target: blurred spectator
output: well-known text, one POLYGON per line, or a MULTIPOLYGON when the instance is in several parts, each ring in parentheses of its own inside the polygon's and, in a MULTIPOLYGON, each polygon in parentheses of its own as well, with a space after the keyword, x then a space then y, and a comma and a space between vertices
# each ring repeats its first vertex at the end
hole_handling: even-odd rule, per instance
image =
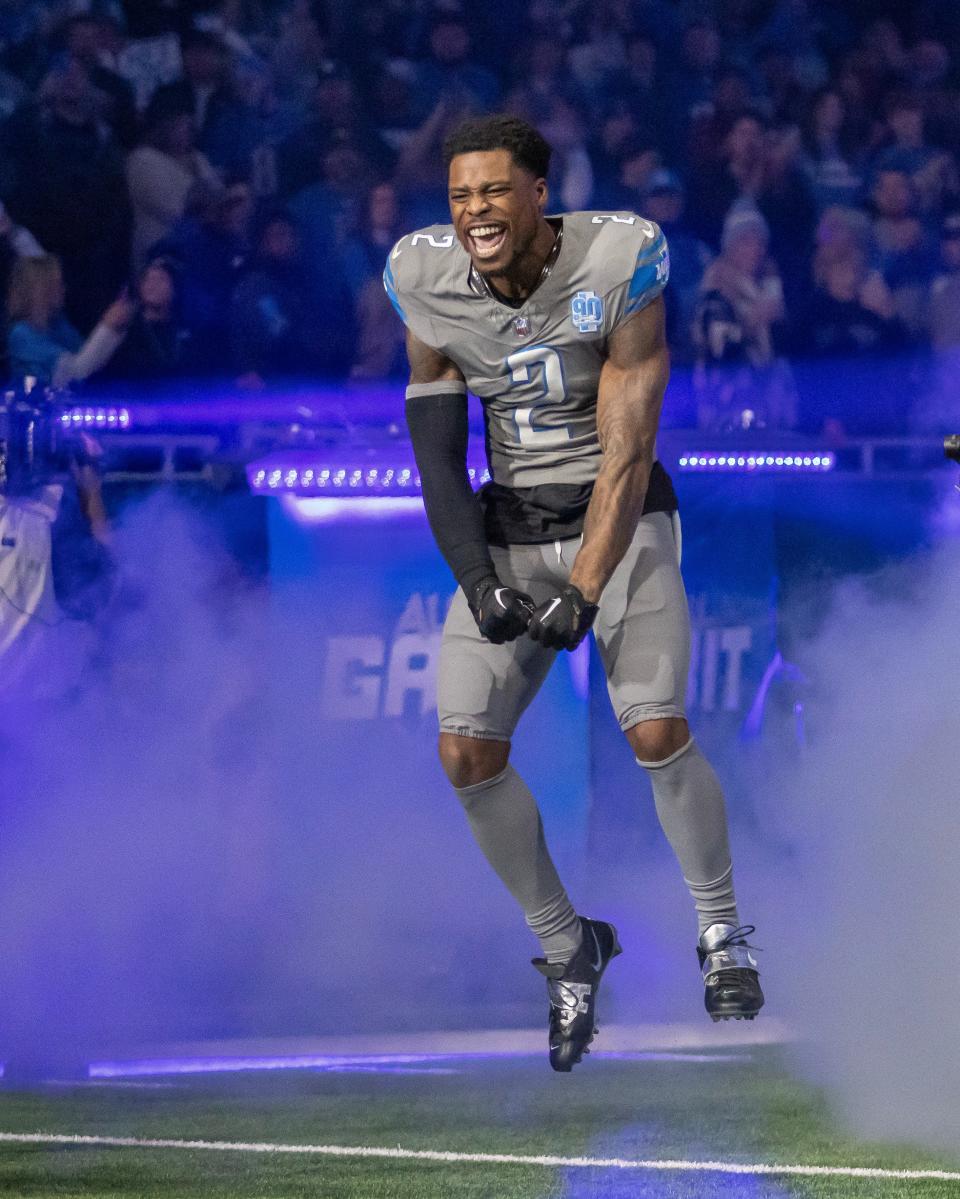
POLYGON ((72 381, 87 378, 105 365, 122 341, 133 315, 133 305, 127 294, 122 294, 105 310, 86 342, 63 314, 64 284, 59 262, 55 255, 18 259, 12 270, 7 305, 9 328, 7 343, 11 377, 16 383, 32 377, 38 385, 64 386, 72 381))
POLYGON ((406 140, 399 155, 393 177, 412 228, 449 221, 449 206, 447 196, 447 172, 443 165, 442 154, 443 141, 461 121, 470 114, 470 110, 458 107, 452 99, 446 97, 441 99, 422 125, 406 140))
POLYGON ((328 33, 319 20, 319 5, 295 3, 287 6, 279 18, 279 34, 270 52, 270 68, 281 99, 296 108, 304 109, 311 101, 317 81, 338 72, 340 65, 332 50, 328 33))
POLYGON ((639 212, 659 224, 667 239, 670 257, 670 282, 664 293, 666 307, 667 335, 673 360, 679 363, 689 363, 693 357, 693 321, 704 274, 713 256, 705 243, 689 230, 684 221, 685 195, 681 181, 674 172, 661 169, 651 174, 639 212))
POLYGON ((180 78, 158 88, 153 97, 157 103, 178 106, 193 116, 198 145, 205 150, 210 131, 222 117, 240 106, 235 93, 228 50, 218 36, 211 32, 190 27, 180 38, 182 73, 180 78))
POLYGON ((936 221, 945 206, 956 201, 960 192, 960 181, 955 157, 927 143, 925 135, 925 114, 921 97, 899 93, 893 96, 888 105, 887 126, 890 138, 889 144, 874 157, 873 168, 876 173, 889 170, 902 171, 908 175, 915 191, 917 212, 936 221))
POLYGON ((927 144, 925 138, 925 120, 922 100, 919 96, 900 92, 893 95, 887 103, 886 126, 887 142, 876 154, 871 165, 875 174, 888 171, 901 172, 909 176, 915 187, 922 208, 927 209, 938 205, 944 181, 944 173, 947 169, 944 152, 927 144))
POLYGON ((390 149, 391 155, 398 155, 418 126, 415 113, 413 68, 411 64, 393 61, 385 66, 384 70, 369 82, 369 96, 371 125, 377 136, 390 149))
POLYGON ((795 400, 789 374, 777 355, 777 337, 785 315, 782 285, 776 265, 769 256, 769 230, 764 219, 754 208, 735 207, 724 222, 721 255, 706 268, 701 285, 701 296, 693 323, 698 356, 698 427, 716 430, 759 424, 786 429, 795 423, 795 400))
POLYGON ((24 83, 13 75, 0 67, 0 121, 6 120, 26 100, 28 93, 24 83))
POLYGON ((572 78, 566 62, 565 45, 554 36, 546 33, 516 47, 515 73, 518 81, 508 94, 504 102, 504 109, 536 125, 548 116, 557 97, 582 107, 583 96, 572 78))
POLYGON ((877 173, 871 196, 875 213, 874 232, 879 254, 879 268, 893 295, 896 312, 911 334, 918 335, 923 325, 927 293, 936 265, 935 244, 918 213, 916 192, 909 174, 902 169, 884 168, 877 173))
POLYGON ((742 114, 751 112, 753 98, 748 77, 741 69, 725 69, 715 80, 710 101, 699 106, 690 117, 683 146, 673 146, 673 157, 677 158, 679 150, 679 164, 691 167, 695 170, 715 169, 723 162, 725 151, 725 140, 733 125, 742 114))
POLYGON ((540 125, 541 131, 551 145, 552 151, 548 182, 556 205, 566 211, 588 208, 594 191, 594 178, 591 160, 586 148, 587 125, 571 102, 557 98, 546 118, 540 125))
POLYGON ((104 369, 102 378, 134 382, 142 386, 154 383, 162 384, 177 378, 187 378, 194 373, 197 348, 190 330, 182 320, 177 286, 178 270, 168 259, 158 258, 147 263, 139 275, 135 291, 135 310, 125 338, 104 369))
POLYGON ((883 288, 870 288, 870 267, 864 250, 855 244, 838 245, 817 264, 817 286, 797 325, 800 353, 807 364, 800 370, 801 426, 810 433, 842 438, 845 434, 888 433, 903 431, 909 395, 915 385, 907 366, 897 356, 906 345, 906 332, 893 313, 893 305, 883 288), (859 363, 860 373, 856 387, 838 385, 834 376, 816 363, 831 360, 859 363))
POLYGON ((618 105, 615 111, 606 116, 598 128, 594 130, 591 140, 591 154, 595 178, 595 204, 614 206, 619 203, 621 164, 624 157, 633 152, 637 145, 644 144, 653 149, 653 140, 642 132, 636 114, 618 105))
POLYGON ((309 118, 282 141, 277 148, 278 187, 281 195, 290 196, 322 180, 324 172, 324 157, 332 147, 345 144, 352 145, 367 162, 380 164, 380 170, 387 170, 391 164, 392 152, 370 125, 355 84, 345 74, 335 73, 324 76, 316 83, 312 98, 309 118))
POLYGON ((114 22, 105 14, 91 11, 70 17, 64 29, 64 41, 67 54, 85 68, 93 85, 104 98, 102 116, 111 127, 120 145, 128 149, 135 141, 137 126, 137 113, 133 87, 123 76, 109 66, 114 22))
POLYGON ((0 202, 0 237, 13 257, 38 257, 44 254, 44 249, 30 231, 23 226, 14 223, 2 202, 0 202))
POLYGON ((567 56, 571 72, 583 91, 594 100, 599 100, 616 74, 624 69, 627 61, 626 42, 632 28, 631 4, 618 0, 595 0, 595 2, 581 7, 578 17, 580 25, 567 56))
POLYGON ((0 132, 0 152, 11 175, 7 184, 6 202, 13 220, 26 226, 49 251, 58 255, 62 262, 71 316, 82 328, 90 326, 127 276, 130 219, 122 153, 109 127, 101 120, 99 96, 83 66, 75 60, 49 73, 42 86, 39 103, 18 110, 0 132))
POLYGON ((677 112, 682 128, 686 128, 693 119, 711 102, 716 76, 721 66, 723 49, 719 33, 715 25, 709 20, 697 19, 688 24, 682 34, 679 61, 674 70, 670 84, 671 106, 677 112))
POLYGON ((389 251, 404 232, 396 190, 391 183, 381 183, 372 188, 369 194, 366 211, 356 230, 345 242, 342 254, 344 275, 354 302, 358 302, 360 294, 369 281, 381 282, 386 257, 389 251))
POLYGON ((690 213, 698 232, 712 246, 718 248, 725 217, 738 198, 756 201, 763 188, 767 166, 764 123, 757 113, 744 112, 734 120, 721 143, 720 157, 716 163, 694 164, 690 192, 690 213))
POLYGON ((960 346, 960 211, 954 210, 943 219, 940 234, 940 269, 931 283, 928 319, 931 344, 935 350, 960 346))
MULTIPOLYGON (((181 73, 182 60, 176 26, 158 28, 148 34, 137 19, 147 11, 148 5, 132 4, 127 13, 126 31, 117 21, 104 26, 105 59, 130 85, 133 90, 137 110, 142 112, 159 87, 175 82, 181 73)), ((152 6, 155 13, 160 14, 159 7, 152 6)))
MULTIPOLYGON (((605 182, 594 189, 593 206, 611 211, 624 210, 639 211, 653 175, 661 166, 660 154, 651 141, 640 135, 619 146, 616 160, 612 165, 615 169, 605 182)), ((565 209, 577 206, 564 204, 565 209)))
POLYGON ((302 375, 331 366, 321 311, 317 309, 299 259, 298 233, 293 219, 283 209, 267 214, 260 224, 254 243, 254 255, 249 269, 239 283, 232 298, 231 331, 234 367, 242 386, 260 389, 267 381, 302 375))
POLYGON ((403 324, 389 301, 381 280, 371 278, 363 287, 356 301, 356 317, 357 337, 350 377, 359 381, 401 377, 408 371, 403 324))
POLYGON ((960 375, 960 211, 955 210, 945 215, 940 232, 940 268, 931 285, 928 313, 928 326, 931 345, 935 352, 930 388, 917 392, 911 406, 910 423, 913 433, 942 435, 954 431, 958 417, 957 380, 960 375))
POLYGON ((333 276, 341 274, 340 255, 347 240, 362 223, 364 204, 375 177, 373 166, 363 155, 359 147, 349 140, 337 140, 323 149, 320 160, 321 174, 320 180, 296 193, 287 203, 300 228, 305 263, 318 286, 332 292, 336 286, 333 276))
POLYGON ((187 196, 198 180, 217 185, 219 179, 207 159, 195 148, 193 115, 181 100, 169 93, 156 96, 145 113, 143 143, 128 156, 126 172, 133 212, 132 260, 135 270, 142 267, 154 245, 169 233, 175 223, 183 214, 187 196))
POLYGON ((476 62, 472 54, 472 38, 466 20, 453 12, 441 13, 434 18, 429 35, 429 57, 416 65, 416 97, 418 118, 425 119, 443 98, 457 107, 474 111, 488 111, 496 105, 500 90, 496 76, 476 62))
POLYGON ((805 357, 857 357, 867 354, 883 354, 900 349, 904 343, 904 329, 896 318, 893 300, 882 281, 871 285, 871 273, 866 253, 860 245, 852 241, 835 243, 817 255, 814 277, 815 288, 809 307, 797 324, 797 349, 805 357))
POLYGON ((779 266, 788 308, 797 304, 805 288, 817 214, 807 179, 801 164, 801 139, 797 126, 786 126, 770 132, 765 149, 765 175, 755 203, 770 227, 771 251, 779 266))
POLYGON ((180 278, 180 315, 194 340, 196 369, 211 371, 224 370, 230 358, 229 314, 231 297, 249 253, 249 230, 254 209, 249 185, 239 180, 226 186, 200 181, 191 190, 183 217, 175 224, 170 234, 154 247, 153 256, 172 259, 180 278))
MULTIPOLYGON (((45 252, 33 236, 24 228, 13 223, 1 201, 0 204, 0 296, 4 297, 8 295, 11 275, 16 262, 22 257, 40 257, 45 252)), ((2 367, 4 378, 7 374, 6 347, 4 345, 2 367)))
POLYGON ((622 67, 609 80, 604 90, 603 103, 608 112, 627 111, 636 113, 640 126, 656 136, 658 148, 663 154, 676 145, 676 124, 665 89, 656 42, 647 34, 642 32, 631 35, 626 46, 626 58, 622 67))
POLYGON ((776 44, 768 44, 760 50, 756 60, 762 85, 763 106, 774 125, 799 124, 804 110, 807 96, 798 78, 796 57, 793 51, 776 44))
POLYGON ((768 365, 774 355, 775 328, 785 317, 782 285, 776 264, 769 256, 769 229, 761 213, 747 207, 737 207, 730 212, 724 224, 720 256, 706 268, 701 285, 702 294, 719 293, 732 308, 742 333, 740 342, 744 354, 754 366, 768 365))
MULTIPOLYGON (((841 257, 850 251, 856 251, 867 265, 858 296, 866 308, 878 312, 887 319, 895 315, 893 296, 877 266, 879 259, 871 220, 867 214, 859 209, 831 206, 822 215, 816 229, 811 281, 814 287, 823 288, 825 279, 825 273, 833 258, 841 257)), ((802 330, 803 321, 797 327, 802 330)))
POLYGON ((819 212, 832 205, 853 205, 861 200, 864 183, 863 176, 856 164, 855 138, 847 119, 846 105, 842 96, 833 88, 823 88, 811 98, 804 124, 804 167, 810 180, 813 199, 819 212))

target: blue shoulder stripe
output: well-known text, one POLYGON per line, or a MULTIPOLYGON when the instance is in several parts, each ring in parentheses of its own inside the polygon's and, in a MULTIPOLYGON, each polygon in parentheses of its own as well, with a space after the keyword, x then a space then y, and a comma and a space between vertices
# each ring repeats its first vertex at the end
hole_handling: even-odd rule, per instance
POLYGON ((651 246, 643 248, 638 256, 628 290, 625 314, 629 314, 644 306, 662 290, 666 284, 669 273, 669 258, 665 236, 661 232, 651 246))
POLYGON ((396 283, 389 258, 388 257, 383 275, 383 279, 384 287, 392 305, 402 320, 405 320, 405 315, 402 307, 400 303, 396 287, 396 283))

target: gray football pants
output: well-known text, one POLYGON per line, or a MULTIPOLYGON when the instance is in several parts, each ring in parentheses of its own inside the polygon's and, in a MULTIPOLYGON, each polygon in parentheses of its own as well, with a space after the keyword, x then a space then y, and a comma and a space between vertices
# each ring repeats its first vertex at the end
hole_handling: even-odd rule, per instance
MULTIPOLYGON (((593 632, 607 678, 608 694, 624 731, 643 721, 683 716, 690 647, 689 615, 679 565, 679 521, 666 513, 654 513, 641 519, 631 545, 604 590, 593 632)), ((438 676, 438 709, 441 732, 507 742, 558 656, 525 637, 498 647, 481 637, 462 591, 457 591, 445 624, 438 676)), ((579 924, 549 856, 536 803, 518 774, 510 766, 501 776, 459 791, 476 839, 488 860, 524 910, 528 923, 553 961, 569 957, 579 942, 579 924)), ((658 815, 695 901, 701 930, 717 920, 736 922, 724 800, 717 778, 693 742, 664 763, 641 762, 651 779, 658 815)), ((529 593, 539 605, 566 583, 581 540, 577 538, 543 545, 517 545, 491 549, 501 582, 529 593)))

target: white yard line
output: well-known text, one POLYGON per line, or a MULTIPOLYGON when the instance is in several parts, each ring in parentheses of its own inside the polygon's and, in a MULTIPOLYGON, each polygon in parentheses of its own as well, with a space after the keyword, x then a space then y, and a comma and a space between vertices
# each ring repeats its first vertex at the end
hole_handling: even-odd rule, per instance
POLYGON ((0 1133, 0 1143, 61 1145, 147 1149, 169 1149, 193 1151, 220 1151, 263 1154, 302 1154, 334 1157, 371 1158, 456 1163, 530 1165, 557 1168, 578 1168, 720 1173, 738 1175, 757 1175, 838 1176, 867 1179, 960 1181, 960 1171, 929 1170, 899 1170, 859 1167, 674 1160, 651 1160, 474 1153, 380 1147, 235 1142, 35 1133, 0 1133))

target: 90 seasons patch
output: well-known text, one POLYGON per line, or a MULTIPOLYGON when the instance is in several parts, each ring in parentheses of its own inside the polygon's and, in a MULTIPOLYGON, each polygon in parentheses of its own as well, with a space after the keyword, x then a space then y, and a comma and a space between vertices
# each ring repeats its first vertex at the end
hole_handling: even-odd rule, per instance
POLYGON ((603 302, 600 296, 592 291, 578 291, 571 301, 571 321, 580 333, 596 332, 601 328, 603 319, 603 302))

